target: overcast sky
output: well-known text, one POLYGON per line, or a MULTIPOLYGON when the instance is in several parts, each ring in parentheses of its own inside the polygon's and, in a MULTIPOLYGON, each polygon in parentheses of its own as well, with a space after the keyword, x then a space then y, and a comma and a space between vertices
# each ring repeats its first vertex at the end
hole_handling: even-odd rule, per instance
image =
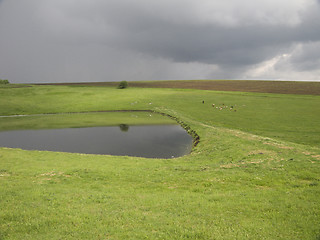
POLYGON ((157 0, 0 0, 0 79, 8 79, 13 83, 102 81, 137 80, 208 79, 270 79, 293 80, 320 80, 320 0, 157 0))

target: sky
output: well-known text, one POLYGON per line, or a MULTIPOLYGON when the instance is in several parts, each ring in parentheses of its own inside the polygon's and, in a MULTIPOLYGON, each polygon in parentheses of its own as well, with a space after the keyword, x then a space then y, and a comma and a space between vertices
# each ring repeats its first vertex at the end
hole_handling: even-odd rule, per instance
POLYGON ((7 79, 12 83, 82 82, 156 80, 205 79, 320 80, 320 0, 173 0, 26 0, 0 0, 0 79, 7 79))

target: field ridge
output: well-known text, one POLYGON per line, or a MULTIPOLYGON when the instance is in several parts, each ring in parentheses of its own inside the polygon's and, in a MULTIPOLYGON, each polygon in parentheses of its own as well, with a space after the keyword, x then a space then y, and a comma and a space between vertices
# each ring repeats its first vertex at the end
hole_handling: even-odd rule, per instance
MULTIPOLYGON (((150 88, 171 88, 194 89, 204 90, 227 91, 253 92, 260 93, 271 93, 288 94, 311 95, 320 95, 320 82, 288 81, 275 81, 253 80, 164 80, 160 81, 129 81, 129 87, 150 88)), ((57 83, 37 84, 40 85, 56 85, 79 86, 116 86, 120 83, 116 82, 79 82, 77 83, 57 83)))

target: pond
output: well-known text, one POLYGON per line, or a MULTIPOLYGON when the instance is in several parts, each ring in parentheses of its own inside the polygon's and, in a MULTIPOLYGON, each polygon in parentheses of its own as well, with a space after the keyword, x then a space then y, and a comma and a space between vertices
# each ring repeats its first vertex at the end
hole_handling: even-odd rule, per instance
POLYGON ((27 150, 43 150, 65 152, 93 154, 123 155, 150 158, 172 158, 182 156, 191 152, 193 140, 192 137, 178 124, 164 124, 142 125, 135 125, 121 124, 117 126, 82 127, 72 128, 48 129, 24 129, 4 131, 0 131, 0 147, 21 148, 27 150))

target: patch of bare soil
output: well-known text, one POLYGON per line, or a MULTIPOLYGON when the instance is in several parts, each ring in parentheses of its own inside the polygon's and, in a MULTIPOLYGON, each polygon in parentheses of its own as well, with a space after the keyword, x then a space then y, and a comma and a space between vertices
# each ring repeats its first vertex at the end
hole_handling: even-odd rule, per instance
POLYGON ((251 92, 266 93, 294 94, 316 95, 320 95, 320 82, 303 82, 281 81, 263 81, 241 80, 191 80, 187 81, 163 81, 135 82, 129 83, 129 86, 140 87, 174 88, 197 89, 204 90, 231 91, 251 92))

